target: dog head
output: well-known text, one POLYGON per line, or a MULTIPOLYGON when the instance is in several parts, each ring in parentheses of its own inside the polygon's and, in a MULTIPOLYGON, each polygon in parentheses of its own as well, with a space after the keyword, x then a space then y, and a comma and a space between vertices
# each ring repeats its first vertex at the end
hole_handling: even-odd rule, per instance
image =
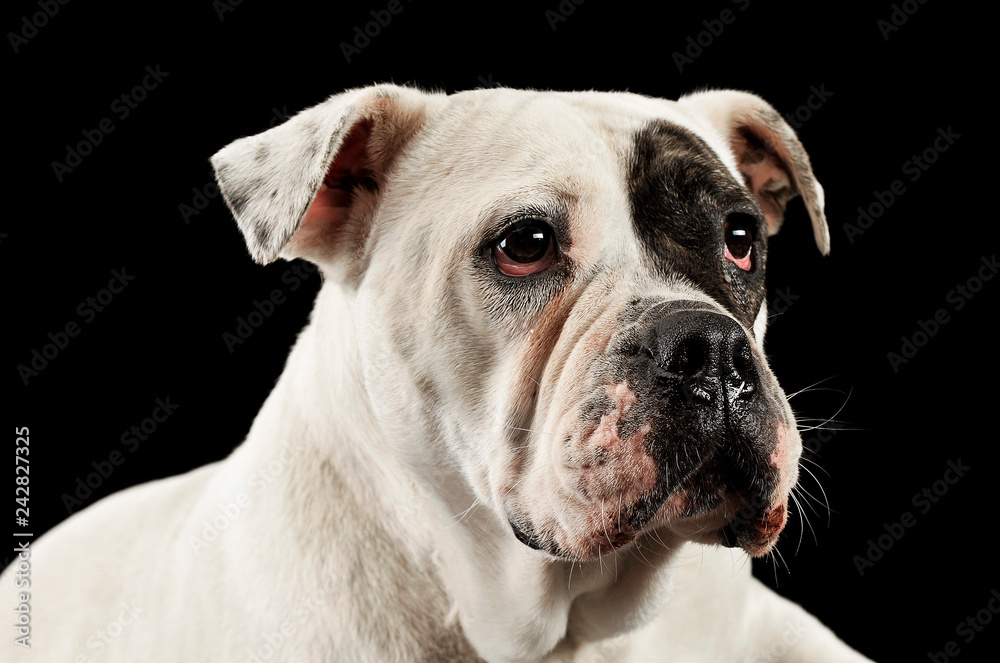
POLYGON ((304 257, 321 267, 327 288, 338 288, 345 310, 317 310, 314 315, 348 316, 357 332, 356 357, 366 398, 394 452, 451 508, 477 500, 513 538, 556 559, 591 560, 627 545, 637 537, 667 531, 681 538, 740 547, 755 556, 769 551, 786 521, 801 448, 793 414, 761 351, 766 319, 764 278, 768 236, 779 230, 787 200, 802 195, 821 253, 830 248, 821 188, 793 131, 767 103, 751 94, 729 91, 701 92, 674 102, 621 93, 564 93, 489 89, 444 96, 392 85, 342 92, 263 134, 237 140, 212 158, 221 190, 257 262, 304 257))

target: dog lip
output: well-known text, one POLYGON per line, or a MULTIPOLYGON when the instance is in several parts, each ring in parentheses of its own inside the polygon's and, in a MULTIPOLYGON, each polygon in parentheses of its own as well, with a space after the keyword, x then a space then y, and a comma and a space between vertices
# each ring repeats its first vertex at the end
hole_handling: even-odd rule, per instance
POLYGON ((562 550, 558 544, 553 541, 547 542, 542 541, 516 522, 510 519, 509 523, 514 534, 518 541, 529 548, 551 556, 558 560, 569 561, 584 561, 588 559, 595 559, 603 555, 613 552, 632 541, 635 537, 634 533, 628 535, 621 533, 610 540, 606 537, 595 534, 589 537, 584 544, 585 550, 582 555, 576 555, 562 550))
POLYGON ((532 549, 542 551, 543 549, 541 546, 540 542, 536 541, 532 533, 528 532, 517 523, 512 520, 508 521, 515 536, 521 543, 532 549))
POLYGON ((717 511, 724 513, 727 521, 737 512, 746 490, 734 490, 722 477, 706 475, 705 468, 715 457, 710 457, 686 475, 678 480, 674 488, 668 490, 665 497, 650 521, 663 522, 675 518, 688 518, 705 516, 717 511))
POLYGON ((551 556, 557 559, 569 559, 572 558, 563 552, 555 541, 542 539, 535 534, 530 522, 525 525, 522 525, 510 518, 508 522, 515 537, 522 544, 531 549, 551 556))
POLYGON ((753 557, 763 556, 773 548, 787 521, 787 504, 783 502, 749 514, 744 510, 749 503, 748 490, 735 491, 724 486, 707 490, 702 486, 700 490, 692 485, 690 489, 682 488, 672 491, 653 517, 643 529, 650 529, 664 525, 681 538, 732 548, 740 548, 753 557))
POLYGON ((787 520, 787 510, 786 503, 782 502, 757 516, 750 519, 743 518, 738 514, 718 532, 723 546, 731 548, 739 547, 753 557, 760 557, 772 549, 785 525, 787 520))

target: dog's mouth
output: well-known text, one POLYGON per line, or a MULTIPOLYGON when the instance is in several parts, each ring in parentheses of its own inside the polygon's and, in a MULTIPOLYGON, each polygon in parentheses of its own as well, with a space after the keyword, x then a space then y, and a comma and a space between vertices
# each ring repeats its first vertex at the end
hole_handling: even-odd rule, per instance
POLYGON ((683 483, 680 488, 671 492, 650 520, 650 524, 665 523, 669 529, 686 539, 741 548, 754 557, 766 554, 774 545, 787 520, 787 497, 780 488, 780 469, 772 465, 749 468, 740 466, 725 458, 711 462, 683 483))
POLYGON ((663 533, 667 533, 671 539, 740 548, 753 557, 763 556, 773 548, 787 521, 787 496, 781 495, 775 480, 762 479, 755 482, 737 481, 713 471, 699 471, 663 497, 651 493, 629 509, 614 503, 592 507, 587 527, 572 529, 562 526, 550 533, 540 533, 529 519, 514 516, 509 520, 512 531, 522 544, 566 561, 589 561, 625 549, 642 536, 664 545, 663 533))
POLYGON ((652 529, 661 525, 682 539, 742 549, 753 557, 763 556, 773 548, 787 521, 787 498, 777 495, 775 491, 764 491, 752 488, 734 490, 727 488, 719 489, 707 495, 687 487, 672 494, 645 529, 652 529))
POLYGON ((719 532, 723 538, 722 545, 732 548, 739 547, 755 558, 766 555, 774 546, 787 521, 788 513, 787 501, 783 500, 776 505, 765 510, 745 502, 738 514, 719 532))

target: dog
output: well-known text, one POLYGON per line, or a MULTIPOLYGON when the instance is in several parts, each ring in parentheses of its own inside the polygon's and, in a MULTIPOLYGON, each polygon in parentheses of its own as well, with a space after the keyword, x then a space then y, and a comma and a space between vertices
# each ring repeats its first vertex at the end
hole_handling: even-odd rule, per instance
MULTIPOLYGON (((243 444, 222 462, 114 494, 62 523, 31 548, 31 649, 4 642, 4 661, 324 662, 339 661, 865 661, 818 620, 751 577, 747 558, 769 554, 786 523, 802 447, 794 415, 764 356, 766 239, 780 229, 788 200, 801 195, 821 254, 830 251, 823 190, 795 133, 772 107, 752 93, 706 90, 671 101, 618 92, 546 92, 495 88, 448 94, 382 84, 338 94, 261 134, 236 140, 211 158, 220 189, 256 262, 303 259, 316 265, 324 277, 312 315, 243 444)), ((4 592, 13 588, 13 566, 2 577, 4 592)))

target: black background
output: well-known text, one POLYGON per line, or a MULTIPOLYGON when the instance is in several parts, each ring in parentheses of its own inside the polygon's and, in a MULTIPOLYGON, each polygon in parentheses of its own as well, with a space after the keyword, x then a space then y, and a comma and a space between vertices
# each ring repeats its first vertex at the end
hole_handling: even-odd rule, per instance
MULTIPOLYGON (((834 250, 826 259, 816 251, 802 203, 793 203, 783 232, 771 240, 768 279, 771 302, 784 291, 794 302, 772 320, 766 345, 774 369, 788 393, 821 383, 791 402, 803 419, 833 420, 818 447, 819 476, 833 512, 809 515, 817 539, 794 518, 779 548, 784 562, 756 562, 757 575, 806 607, 862 651, 880 661, 926 660, 954 640, 961 661, 997 660, 1000 614, 968 643, 955 632, 958 623, 986 608, 1000 575, 995 545, 996 355, 993 325, 1000 282, 988 281, 959 311, 947 293, 970 279, 996 251, 994 172, 984 169, 993 132, 975 118, 994 88, 988 14, 943 2, 869 3, 859 10, 828 2, 812 5, 724 1, 662 10, 591 0, 580 5, 552 0, 529 7, 494 2, 473 10, 408 2, 349 62, 341 50, 386 2, 299 6, 295 3, 187 3, 181 8, 70 2, 33 31, 24 22, 41 11, 37 3, 9 3, 4 32, 29 35, 14 48, 6 38, 6 133, 7 211, 0 223, 0 261, 4 277, 5 417, 13 449, 15 425, 31 431, 31 528, 36 536, 68 516, 63 500, 116 449, 125 460, 82 502, 221 458, 239 443, 281 370, 288 349, 307 317, 319 277, 293 292, 282 279, 290 263, 255 266, 219 197, 185 220, 181 206, 202 202, 194 192, 211 184, 208 157, 230 140, 266 129, 279 114, 291 114, 347 87, 388 81, 450 91, 492 85, 561 89, 624 90, 669 98, 703 87, 732 87, 757 92, 783 113, 801 112, 798 131, 825 189, 834 250), (288 299, 232 353, 222 337, 277 287, 288 299), (941 308, 950 318, 897 372, 886 358, 941 308), (115 127, 60 182, 52 167, 106 117, 115 127), (179 408, 132 453, 119 440, 167 397, 179 408), (71 321, 81 330, 25 385, 18 369, 71 321), (76 308, 106 286, 117 268, 135 277, 89 324, 76 308), (897 179, 906 189, 852 242, 844 230, 897 179), (906 512, 917 522, 860 574, 856 560, 906 512), (970 469, 922 514, 912 496, 945 477, 948 461, 959 460, 970 469), (914 182, 903 166, 948 129, 959 136, 914 182), (146 77, 147 66, 167 74, 124 119, 111 105, 146 77), (700 35, 704 47, 681 68, 674 59, 700 35), (803 110, 815 88, 826 90, 819 108, 803 110), (734 12, 731 24, 713 23, 726 8, 734 12), (895 11, 899 29, 884 28, 895 11)), ((820 497, 814 480, 804 486, 820 497)))

